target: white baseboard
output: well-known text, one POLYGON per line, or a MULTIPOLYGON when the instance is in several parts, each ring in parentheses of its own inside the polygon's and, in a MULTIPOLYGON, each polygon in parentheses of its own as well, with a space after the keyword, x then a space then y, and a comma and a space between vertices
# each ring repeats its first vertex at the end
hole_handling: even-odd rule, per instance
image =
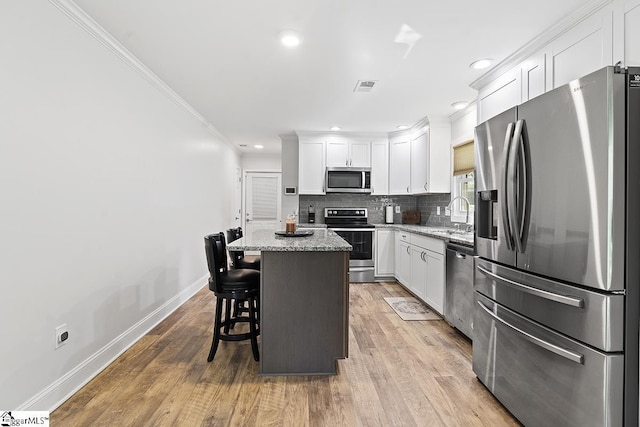
POLYGON ((53 411, 103 370, 125 351, 194 295, 207 283, 208 274, 197 280, 181 292, 117 337, 101 349, 16 409, 21 411, 48 408, 49 411, 53 411))

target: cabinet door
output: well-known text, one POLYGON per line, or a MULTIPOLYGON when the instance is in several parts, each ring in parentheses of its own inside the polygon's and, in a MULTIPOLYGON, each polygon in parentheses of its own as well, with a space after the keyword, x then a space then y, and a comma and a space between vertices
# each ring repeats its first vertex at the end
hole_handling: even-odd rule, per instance
POLYGON ((426 278, 426 291, 425 302, 442 315, 444 311, 445 283, 445 263, 443 255, 426 249, 424 257, 427 261, 426 278))
POLYGON ((375 276, 393 276, 395 271, 395 250, 394 231, 390 230, 376 229, 376 246, 375 251, 376 255, 375 272, 375 276))
POLYGON ((409 286, 411 290, 416 296, 425 301, 427 296, 427 283, 428 279, 427 274, 428 274, 427 269, 428 265, 426 257, 427 251, 419 247, 411 245, 411 273, 410 284, 409 286))
POLYGON ((396 279, 405 286, 409 286, 409 281, 411 274, 411 265, 410 244, 402 240, 399 235, 399 232, 396 232, 395 245, 395 267, 394 265, 396 279))
POLYGON ((349 166, 349 145, 347 141, 333 140, 327 140, 326 151, 326 163, 328 167, 345 167, 349 166))
POLYGON ((390 141, 390 154, 389 177, 389 193, 393 195, 406 195, 410 193, 411 165, 411 148, 409 139, 390 141))
POLYGON ((428 190, 428 176, 429 154, 429 134, 428 131, 418 135, 411 140, 411 152, 410 159, 411 167, 410 190, 411 194, 425 194, 428 190))
POLYGON ((371 147, 371 177, 372 195, 389 195, 389 146, 388 141, 373 141, 371 147))
POLYGON ((354 167, 371 167, 371 141, 351 141, 349 145, 349 166, 354 167))
POLYGON ((299 194, 325 194, 324 188, 325 170, 325 145, 324 141, 308 140, 310 141, 300 141, 299 146, 299 194))

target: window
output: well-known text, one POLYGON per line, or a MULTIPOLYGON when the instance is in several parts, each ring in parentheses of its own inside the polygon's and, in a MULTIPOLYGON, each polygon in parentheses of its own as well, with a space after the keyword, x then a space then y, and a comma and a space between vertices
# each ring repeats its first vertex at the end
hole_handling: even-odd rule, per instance
POLYGON ((457 199, 451 207, 451 221, 456 222, 465 222, 468 218, 468 223, 473 223, 474 219, 474 197, 475 193, 474 184, 474 147, 473 140, 469 140, 455 147, 453 155, 454 162, 453 181, 451 199, 452 201, 457 197, 461 196, 468 200, 468 205, 463 199, 457 199))
POLYGON ((463 196, 469 201, 469 205, 461 199, 457 199, 452 206, 452 221, 461 222, 465 222, 468 214, 469 223, 473 223, 474 211, 474 172, 454 176, 454 190, 452 194, 452 198, 459 196, 463 196))

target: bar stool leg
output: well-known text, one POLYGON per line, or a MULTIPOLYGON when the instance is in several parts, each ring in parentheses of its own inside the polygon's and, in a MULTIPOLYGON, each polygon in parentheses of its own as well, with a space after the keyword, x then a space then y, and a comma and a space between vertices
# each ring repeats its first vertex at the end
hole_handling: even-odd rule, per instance
POLYGON ((254 358, 255 361, 259 361, 259 354, 257 340, 256 316, 255 305, 254 306, 255 298, 250 296, 249 301, 250 326, 251 340, 251 345, 254 358))
POLYGON ((224 298, 218 297, 216 299, 216 309, 214 323, 214 331, 212 344, 209 355, 207 361, 210 362, 214 359, 215 354, 217 350, 220 339, 220 333, 222 313, 222 306, 224 302, 224 298))

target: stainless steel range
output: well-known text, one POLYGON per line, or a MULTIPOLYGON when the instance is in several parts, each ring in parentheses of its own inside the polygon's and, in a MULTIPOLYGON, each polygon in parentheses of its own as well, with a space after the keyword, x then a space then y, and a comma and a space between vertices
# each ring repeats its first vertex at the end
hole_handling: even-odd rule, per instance
POLYGON ((374 279, 374 246, 375 226, 368 223, 368 212, 366 208, 325 208, 324 213, 324 220, 327 227, 335 232, 352 245, 353 249, 350 254, 349 272, 350 282, 372 282, 374 279))

